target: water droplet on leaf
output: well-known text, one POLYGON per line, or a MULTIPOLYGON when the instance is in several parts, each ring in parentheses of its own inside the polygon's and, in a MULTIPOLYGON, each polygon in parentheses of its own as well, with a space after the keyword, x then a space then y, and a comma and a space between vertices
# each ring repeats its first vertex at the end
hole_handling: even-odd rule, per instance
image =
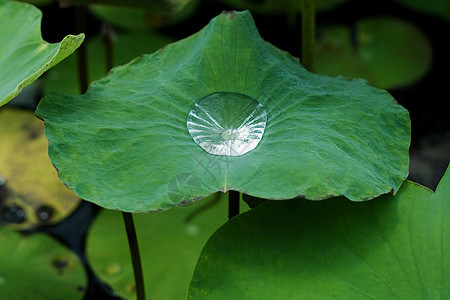
POLYGON ((196 143, 206 151, 211 154, 217 155, 240 156, 252 150, 257 146, 263 135, 267 120, 267 114, 262 104, 250 97, 239 93, 223 92, 208 95, 195 104, 189 113, 187 121, 187 127, 190 134, 196 143))

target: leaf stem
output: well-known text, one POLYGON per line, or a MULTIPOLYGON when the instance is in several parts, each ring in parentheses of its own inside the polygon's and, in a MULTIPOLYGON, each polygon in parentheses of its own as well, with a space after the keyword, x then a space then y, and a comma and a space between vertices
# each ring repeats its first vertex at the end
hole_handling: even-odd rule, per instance
POLYGON ((308 70, 312 72, 314 71, 315 57, 315 0, 301 0, 302 2, 301 13, 302 11, 302 45, 301 62, 304 67, 308 70))
POLYGON ((145 300, 145 291, 143 275, 140 255, 135 227, 132 214, 127 212, 122 212, 123 219, 125 224, 131 256, 134 274, 135 282, 136 286, 137 300, 145 300))
POLYGON ((108 23, 104 22, 106 23, 103 23, 101 32, 102 42, 104 46, 105 53, 106 73, 108 73, 113 67, 113 57, 114 43, 115 35, 113 27, 108 23))
POLYGON ((230 190, 228 193, 229 193, 229 202, 228 211, 229 211, 228 215, 229 219, 230 219, 238 215, 239 215, 239 209, 240 201, 239 203, 240 198, 240 194, 239 192, 230 190))
MULTIPOLYGON (((89 81, 88 76, 88 71, 87 52, 86 41, 80 45, 77 51, 77 61, 78 75, 80 90, 82 94, 86 92, 88 88, 89 81)), ((76 6, 76 29, 78 33, 86 32, 86 7, 82 6, 76 6)))

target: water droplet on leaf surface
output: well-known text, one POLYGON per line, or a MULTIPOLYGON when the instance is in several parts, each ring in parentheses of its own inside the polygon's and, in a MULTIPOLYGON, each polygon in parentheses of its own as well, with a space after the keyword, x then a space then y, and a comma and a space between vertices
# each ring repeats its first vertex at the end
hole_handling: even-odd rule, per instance
POLYGON ((263 135, 267 121, 267 114, 262 104, 250 97, 239 93, 223 92, 219 92, 208 95, 197 102, 190 111, 187 120, 187 127, 190 134, 196 143, 206 151, 211 154, 217 155, 240 156, 252 150, 257 146, 263 135))

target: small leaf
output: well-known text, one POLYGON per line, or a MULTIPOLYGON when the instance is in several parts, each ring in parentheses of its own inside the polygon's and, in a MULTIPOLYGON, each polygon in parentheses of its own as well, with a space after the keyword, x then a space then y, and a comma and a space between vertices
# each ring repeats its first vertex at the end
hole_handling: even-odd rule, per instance
MULTIPOLYGON (((261 39, 249 12, 226 12, 215 18, 200 32, 149 55, 145 55, 126 65, 113 69, 108 76, 92 84, 87 93, 79 96, 56 94, 49 95, 42 100, 35 113, 46 121, 46 134, 50 143, 49 154, 59 173, 61 180, 81 197, 107 208, 135 212, 163 210, 178 204, 193 201, 219 191, 235 190, 260 198, 285 199, 301 196, 316 200, 342 194, 355 201, 370 199, 384 193, 397 190, 408 173, 408 152, 410 137, 410 122, 408 112, 385 91, 370 87, 364 81, 321 76, 307 72, 296 59, 261 39), (187 123, 190 110, 207 96, 217 93, 224 95, 246 95, 242 99, 252 98, 263 107, 267 120, 264 133, 256 148, 240 156, 213 155, 201 148, 190 135, 187 123), (169 184, 178 176, 190 174, 189 184, 177 186, 177 193, 173 193, 169 184)), ((225 111, 217 114, 227 120, 238 119, 239 110, 224 107, 225 111)), ((219 136, 235 136, 222 132, 219 136)))
POLYGON ((17 95, 26 86, 32 83, 46 71, 74 52, 80 46, 84 39, 84 34, 80 34, 76 36, 70 35, 66 36, 61 43, 50 44, 42 40, 40 32, 40 24, 42 17, 41 11, 32 5, 25 3, 10 1, 0 1, 0 46, 0 93, 0 106, 4 105, 17 95))
POLYGON ((201 254, 191 283, 189 299, 404 299, 448 299, 450 295, 450 214, 450 167, 434 193, 424 187, 406 180, 396 196, 386 195, 366 203, 353 203, 342 197, 318 202, 301 200, 269 201, 244 214, 234 218, 219 229, 208 241, 201 254))
MULTIPOLYGON (((138 235, 147 295, 149 299, 186 299, 187 292, 196 262, 203 246, 214 231, 227 220, 227 200, 222 194, 216 194, 211 197, 187 207, 177 207, 162 213, 146 214, 135 214, 134 218, 138 235)), ((97 275, 122 297, 126 299, 136 299, 136 293, 133 287, 134 283, 132 266, 130 262, 127 238, 124 231, 122 217, 119 212, 106 210, 101 212, 88 235, 87 248, 87 253, 93 268, 97 275), (112 236, 111 232, 116 232, 112 236)))
POLYGON ((328 26, 321 28, 316 50, 317 54, 316 69, 318 73, 328 75, 341 75, 366 79, 373 86, 389 89, 410 85, 421 79, 431 67, 433 53, 430 43, 424 34, 412 24, 397 18, 387 17, 373 17, 358 21, 353 28, 345 26, 328 26))
POLYGON ((40 233, 33 234, 29 236, 24 236, 19 233, 0 227, 0 299, 5 300, 28 299, 44 300, 45 299, 83 299, 85 293, 87 288, 87 280, 83 266, 75 254, 52 238, 40 233))

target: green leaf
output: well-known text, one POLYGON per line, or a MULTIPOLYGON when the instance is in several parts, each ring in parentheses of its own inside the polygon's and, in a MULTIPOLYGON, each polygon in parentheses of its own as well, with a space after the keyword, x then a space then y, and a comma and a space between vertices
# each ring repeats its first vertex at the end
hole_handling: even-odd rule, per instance
MULTIPOLYGON (((189 284, 199 255, 202 248, 211 234, 227 220, 227 202, 225 197, 216 194, 210 198, 205 199, 188 207, 178 207, 162 213, 148 214, 134 214, 135 221, 143 267, 147 298, 152 299, 186 299, 189 284)), ((130 259, 129 250, 121 213, 104 209, 97 218, 88 236, 87 245, 87 253, 93 269, 99 278, 111 286, 113 290, 126 299, 136 299, 132 267, 130 259)))
POLYGON ((57 174, 48 157, 48 143, 44 135, 44 125, 29 111, 5 107, 0 110, 0 224, 19 230, 29 229, 37 226, 57 223, 74 211, 80 202, 79 198, 58 179, 57 174))
POLYGON ((46 134, 50 144, 49 153, 62 181, 81 197, 107 208, 135 212, 162 210, 181 203, 196 200, 218 191, 236 190, 260 198, 285 199, 301 196, 311 199, 322 199, 341 194, 353 200, 364 200, 398 189, 408 172, 408 152, 410 137, 410 122, 408 112, 385 91, 370 87, 364 81, 321 76, 307 72, 296 59, 261 39, 249 12, 222 13, 200 32, 151 54, 136 59, 129 64, 113 69, 108 76, 92 84, 86 94, 79 96, 56 94, 49 95, 42 100, 35 113, 46 121, 46 134), (241 156, 221 156, 209 154, 194 142, 187 129, 187 118, 192 107, 204 97, 217 92, 243 94, 256 100, 263 105, 268 116, 264 134, 255 149, 241 156), (184 184, 177 185, 177 193, 173 193, 170 183, 180 176, 185 177, 184 184))
POLYGON ((430 44, 424 34, 412 24, 397 18, 387 17, 375 17, 358 21, 353 28, 345 26, 329 26, 322 28, 316 49, 317 55, 316 69, 318 73, 328 75, 342 75, 367 79, 370 84, 382 88, 394 88, 412 84, 422 78, 431 67, 432 59, 432 50, 430 44))
POLYGON ((40 32, 40 24, 42 17, 41 11, 30 4, 12 1, 0 1, 0 46, 0 93, 0 106, 4 105, 17 95, 26 86, 32 83, 46 71, 74 52, 84 40, 84 34, 80 34, 76 36, 70 35, 66 36, 60 43, 49 44, 42 39, 40 32))
POLYGON ((19 233, 0 227, 0 298, 3 300, 15 300, 32 299, 36 300, 59 299, 83 299, 87 286, 87 280, 83 266, 76 255, 52 238, 40 233, 33 234, 29 236, 24 236, 19 233))
POLYGON ((233 219, 222 227, 212 236, 203 249, 192 280, 189 293, 190 299, 398 299, 448 299, 450 295, 450 218, 450 167, 443 178, 435 193, 413 182, 405 181, 396 196, 386 195, 366 203, 355 203, 342 198, 316 202, 301 200, 269 201, 244 214, 233 219))

